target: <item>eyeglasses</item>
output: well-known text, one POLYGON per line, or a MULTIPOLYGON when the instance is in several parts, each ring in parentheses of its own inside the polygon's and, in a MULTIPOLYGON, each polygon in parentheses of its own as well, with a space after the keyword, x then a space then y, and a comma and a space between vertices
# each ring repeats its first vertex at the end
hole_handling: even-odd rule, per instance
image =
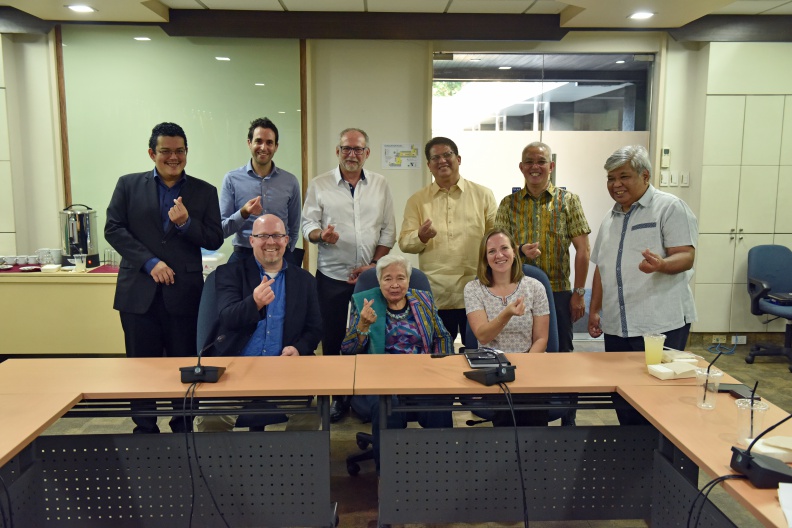
POLYGON ((289 235, 283 234, 271 234, 261 233, 259 234, 252 234, 251 236, 254 238, 264 239, 264 240, 268 239, 272 239, 277 242, 283 239, 289 235))
POLYGON ((338 147, 343 154, 348 154, 352 152, 356 155, 360 155, 364 153, 368 148, 369 147, 357 147, 343 146, 338 147))
POLYGON ((442 158, 446 160, 450 160, 457 155, 452 151, 448 151, 438 155, 434 155, 430 157, 429 156, 429 161, 433 163, 437 162, 438 161, 442 158))
POLYGON ((157 153, 167 158, 174 154, 180 157, 186 155, 187 150, 183 148, 180 148, 175 150, 167 149, 161 149, 157 151, 157 153))
POLYGON ((523 164, 527 166, 531 166, 535 165, 541 167, 547 166, 549 162, 546 160, 539 160, 535 161, 531 160, 527 160, 522 162, 523 164))

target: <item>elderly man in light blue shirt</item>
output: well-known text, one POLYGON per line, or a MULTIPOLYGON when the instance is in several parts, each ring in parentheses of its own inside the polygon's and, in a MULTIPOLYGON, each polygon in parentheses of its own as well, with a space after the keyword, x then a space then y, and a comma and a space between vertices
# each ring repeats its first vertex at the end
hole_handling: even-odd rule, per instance
POLYGON ((287 227, 290 243, 284 257, 286 261, 300 266, 302 262, 295 262, 292 254, 299 236, 301 217, 301 196, 299 184, 296 177, 291 173, 275 166, 273 158, 277 151, 279 138, 278 129, 272 121, 265 117, 252 121, 248 133, 247 143, 251 153, 251 159, 247 164, 229 172, 224 177, 220 194, 221 221, 225 238, 233 235, 234 254, 229 258, 229 263, 252 253, 249 238, 254 221, 261 215, 273 214, 281 219, 287 227))

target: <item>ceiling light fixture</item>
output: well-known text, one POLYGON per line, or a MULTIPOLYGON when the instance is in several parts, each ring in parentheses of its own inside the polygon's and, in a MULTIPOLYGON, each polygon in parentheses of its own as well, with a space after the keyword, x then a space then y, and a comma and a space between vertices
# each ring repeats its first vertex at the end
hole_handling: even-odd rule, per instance
POLYGON ((255 83, 255 86, 265 86, 265 83, 255 83))
POLYGON ((66 7, 75 12, 82 13, 91 13, 96 12, 96 9, 86 5, 67 5, 66 7))
POLYGON ((648 12, 636 12, 629 16, 630 19, 639 20, 643 20, 648 19, 654 16, 654 13, 648 12))
POLYGON ((277 113, 281 114, 285 114, 287 112, 283 111, 280 111, 277 113))
POLYGON ((225 57, 217 56, 214 58, 218 61, 229 61, 231 60, 229 57, 225 57))
POLYGON ((500 66, 499 69, 502 70, 509 70, 513 67, 509 66, 500 66))
POLYGON ((152 40, 148 37, 134 37, 134 40, 139 41, 149 41, 152 40))
POLYGON ((477 62, 482 60, 479 58, 472 58, 470 59, 469 60, 469 61, 473 62, 477 62))
POLYGON ((623 60, 618 60, 617 59, 616 64, 623 64, 627 61, 623 60))

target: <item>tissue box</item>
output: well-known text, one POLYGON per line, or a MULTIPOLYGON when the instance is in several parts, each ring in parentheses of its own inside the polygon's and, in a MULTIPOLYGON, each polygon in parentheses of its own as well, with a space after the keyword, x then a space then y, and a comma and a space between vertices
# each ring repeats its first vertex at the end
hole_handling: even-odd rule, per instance
POLYGON ((663 356, 662 363, 670 363, 679 362, 688 363, 696 366, 698 362, 699 357, 689 352, 680 351, 674 350, 663 350, 663 356))
POLYGON ((696 366, 686 362, 675 362, 657 365, 649 365, 648 370, 650 374, 662 380, 677 379, 692 378, 696 376, 696 366))

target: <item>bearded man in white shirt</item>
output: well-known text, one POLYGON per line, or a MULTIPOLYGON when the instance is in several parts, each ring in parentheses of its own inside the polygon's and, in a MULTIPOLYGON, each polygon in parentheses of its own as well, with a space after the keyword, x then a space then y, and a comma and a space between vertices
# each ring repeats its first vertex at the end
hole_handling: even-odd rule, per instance
MULTIPOLYGON (((370 154, 368 135, 361 129, 349 128, 342 131, 336 149, 339 165, 334 169, 313 179, 309 185, 303 207, 302 224, 303 236, 312 243, 318 244, 317 287, 324 330, 322 345, 324 355, 338 355, 345 335, 349 303, 357 278, 362 272, 375 266, 379 258, 387 255, 396 242, 396 231, 392 195, 384 176, 362 169, 370 154)), ((331 420, 334 424, 345 415, 349 408, 348 398, 335 397, 331 409, 331 420)))

